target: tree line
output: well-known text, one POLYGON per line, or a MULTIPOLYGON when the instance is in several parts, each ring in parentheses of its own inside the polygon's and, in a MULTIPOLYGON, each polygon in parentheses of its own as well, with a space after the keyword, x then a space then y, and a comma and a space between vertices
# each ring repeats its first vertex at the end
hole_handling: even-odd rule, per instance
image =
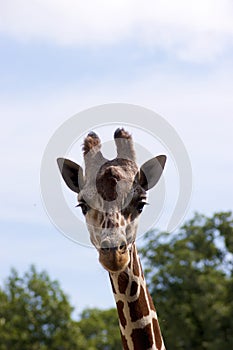
MULTIPOLYGON (((200 214, 196 214, 175 233, 158 232, 154 230, 147 233, 144 238, 143 246, 140 250, 148 286, 157 308, 160 322, 167 349, 174 350, 210 350, 229 349, 233 348, 233 219, 232 212, 221 212, 209 217, 200 214)), ((33 265, 21 277, 16 270, 12 270, 9 276, 0 290, 0 350, 122 350, 116 310, 83 309, 78 321, 73 319, 72 315, 73 309, 68 298, 57 281, 52 281, 45 271, 40 272, 33 265)))

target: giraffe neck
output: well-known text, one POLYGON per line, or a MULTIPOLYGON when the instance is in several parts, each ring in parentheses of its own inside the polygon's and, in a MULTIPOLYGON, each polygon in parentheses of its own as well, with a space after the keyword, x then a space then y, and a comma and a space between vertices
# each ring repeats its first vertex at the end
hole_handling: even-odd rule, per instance
POLYGON ((130 264, 123 272, 117 273, 110 273, 110 278, 115 299, 118 312, 120 329, 122 340, 124 350, 165 350, 165 348, 159 325, 156 311, 151 297, 148 291, 145 280, 140 261, 135 244, 132 244, 130 264))

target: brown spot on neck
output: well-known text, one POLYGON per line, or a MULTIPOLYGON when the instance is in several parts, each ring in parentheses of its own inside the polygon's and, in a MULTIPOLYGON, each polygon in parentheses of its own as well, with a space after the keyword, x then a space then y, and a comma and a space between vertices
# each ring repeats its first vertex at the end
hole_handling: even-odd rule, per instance
POLYGON ((124 329, 127 323, 123 310, 124 308, 124 303, 122 301, 118 301, 116 304, 118 312, 119 319, 120 323, 121 324, 124 329))
POLYGON ((125 350, 130 350, 128 346, 127 340, 125 336, 121 333, 121 336, 123 348, 125 350))
POLYGON ((109 275, 112 288, 114 294, 116 294, 116 292, 112 278, 110 274, 109 272, 109 275))
POLYGON ((126 290, 128 286, 129 281, 129 277, 127 273, 125 271, 121 273, 120 273, 118 277, 118 285, 120 293, 125 294, 126 290))
POLYGON ((153 327, 155 339, 156 344, 156 348, 160 350, 161 349, 163 344, 162 337, 159 324, 158 321, 159 320, 153 319, 153 327))
POLYGON ((147 288, 146 289, 147 295, 149 303, 150 309, 156 311, 153 301, 153 300, 147 288))
POLYGON ((152 329, 150 324, 149 324, 143 328, 137 328, 132 331, 132 333, 133 349, 136 350, 148 349, 152 348, 153 344, 153 340, 152 329))
POLYGON ((129 302, 128 304, 130 313, 131 321, 134 322, 141 319, 144 316, 148 316, 150 311, 147 302, 145 293, 143 288, 141 285, 140 292, 138 299, 132 302, 129 302))
POLYGON ((138 262, 138 258, 136 248, 134 245, 133 254, 131 258, 132 260, 133 258, 133 274, 138 277, 140 276, 140 267, 138 262))
POLYGON ((138 289, 138 283, 134 281, 133 280, 131 285, 130 292, 130 296, 133 296, 137 293, 138 289))

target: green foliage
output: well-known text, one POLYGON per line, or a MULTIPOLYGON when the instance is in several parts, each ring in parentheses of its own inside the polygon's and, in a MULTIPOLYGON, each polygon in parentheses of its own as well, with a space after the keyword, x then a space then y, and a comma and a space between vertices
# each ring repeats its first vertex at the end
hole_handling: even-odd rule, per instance
POLYGON ((184 225, 178 233, 170 235, 166 233, 149 232, 145 238, 145 246, 141 251, 146 267, 146 275, 150 291, 158 310, 160 322, 166 345, 168 349, 196 350, 205 349, 217 350, 233 348, 233 323, 232 319, 233 309, 233 219, 231 213, 217 213, 211 218, 196 214, 193 219, 184 225))
POLYGON ((60 288, 58 283, 50 281, 49 277, 45 272, 37 273, 36 269, 32 266, 29 271, 21 278, 16 271, 12 270, 11 274, 6 283, 4 289, 0 291, 0 350, 7 350, 11 349, 18 350, 53 350, 78 349, 84 342, 78 328, 71 319, 71 315, 72 309, 67 298, 60 288))
POLYGON ((116 309, 103 310, 95 309, 87 309, 82 312, 81 316, 81 320, 79 321, 78 325, 83 335, 86 340, 88 345, 87 350, 122 350, 118 320, 117 313, 116 309))
POLYGON ((51 281, 46 272, 38 273, 33 265, 21 278, 16 271, 12 269, 11 274, 7 280, 3 289, 0 289, 0 350, 92 350, 122 350, 117 315, 115 309, 103 311, 96 309, 88 309, 83 311, 79 322, 73 321, 71 317, 72 309, 67 298, 56 281, 51 281))
MULTIPOLYGON (((218 213, 209 218, 197 214, 176 233, 172 234, 153 232, 149 232, 145 237, 145 245, 141 251, 146 268, 146 275, 149 288, 158 310, 159 318, 167 349, 172 350, 210 350, 233 349, 233 218, 231 213, 218 213)), ((21 278, 14 269, 11 273, 4 286, 0 291, 0 350, 122 350, 116 310, 112 309, 108 310, 88 309, 83 311, 78 322, 71 319, 72 309, 66 296, 56 281, 51 281, 46 272, 38 273, 33 266, 21 278)))

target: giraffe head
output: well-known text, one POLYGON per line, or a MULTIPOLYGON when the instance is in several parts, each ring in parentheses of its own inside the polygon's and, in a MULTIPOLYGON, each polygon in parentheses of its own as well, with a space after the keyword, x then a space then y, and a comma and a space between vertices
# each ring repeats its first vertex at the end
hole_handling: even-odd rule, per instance
POLYGON ((58 158, 58 165, 63 178, 65 182, 70 189, 78 194, 78 206, 80 207, 85 218, 91 241, 99 253, 99 259, 104 268, 111 272, 123 271, 129 263, 130 257, 129 253, 133 242, 135 241, 139 217, 146 203, 146 194, 149 189, 156 185, 162 173, 166 160, 166 156, 162 155, 153 158, 148 161, 139 169, 136 163, 135 153, 132 139, 129 133, 122 129, 117 129, 114 134, 114 138, 117 150, 117 157, 111 161, 104 158, 101 152, 101 142, 98 136, 94 132, 90 132, 85 139, 83 147, 85 167, 85 175, 81 166, 67 159, 62 158, 58 158))

